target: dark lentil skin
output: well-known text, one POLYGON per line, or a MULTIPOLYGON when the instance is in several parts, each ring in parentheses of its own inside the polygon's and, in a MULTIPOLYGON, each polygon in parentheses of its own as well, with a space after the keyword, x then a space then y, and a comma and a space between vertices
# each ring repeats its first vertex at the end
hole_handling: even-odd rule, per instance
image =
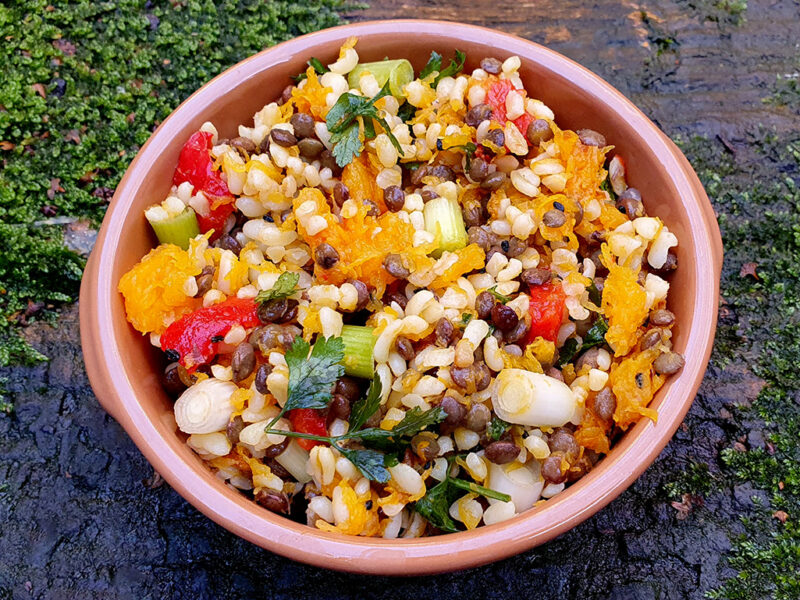
POLYGON ((233 380, 238 383, 250 376, 255 368, 256 360, 253 345, 246 341, 239 344, 233 352, 231 360, 231 365, 233 376, 233 380))

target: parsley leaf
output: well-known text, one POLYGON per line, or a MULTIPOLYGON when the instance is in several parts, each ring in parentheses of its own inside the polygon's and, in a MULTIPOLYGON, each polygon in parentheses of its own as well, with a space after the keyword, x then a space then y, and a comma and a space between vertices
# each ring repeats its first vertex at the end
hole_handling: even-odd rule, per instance
POLYGON ((455 523, 449 514, 449 507, 454 502, 458 495, 458 489, 449 485, 448 479, 446 479, 427 491, 424 497, 416 501, 414 505, 414 510, 443 532, 452 533, 459 531, 455 523))
POLYGON ((450 456, 448 462, 445 479, 432 488, 428 489, 424 497, 414 503, 414 510, 427 519, 432 525, 445 532, 451 533, 459 531, 449 513, 449 509, 452 504, 460 495, 460 490, 476 493, 486 497, 507 502, 511 500, 510 496, 475 483, 451 477, 450 470, 455 456, 450 456))
POLYGON ((487 434, 490 439, 494 440, 498 440, 512 425, 508 423, 496 416, 493 417, 488 428, 487 434))
POLYGON ((417 108, 405 101, 398 110, 397 116, 407 123, 410 120, 416 115, 417 108))
POLYGON ((463 326, 465 326, 472 320, 473 316, 471 313, 465 313, 462 313, 461 323, 459 323, 463 326))
POLYGON ((492 499, 496 499, 507 503, 511 499, 508 494, 502 493, 480 485, 476 483, 454 478, 450 478, 446 480, 451 485, 457 488, 470 492, 476 493, 492 499))
POLYGON ((373 139, 376 135, 373 120, 379 123, 401 156, 403 152, 399 143, 393 134, 387 122, 381 117, 375 104, 380 98, 391 94, 388 80, 381 89, 372 99, 368 99, 348 93, 342 94, 326 116, 326 124, 331 135, 330 142, 334 145, 333 154, 339 166, 343 167, 350 163, 355 157, 360 155, 361 147, 361 124, 357 118, 361 117, 363 121, 363 140, 373 139))
POLYGON ((344 346, 341 337, 324 338, 320 336, 315 343, 309 356, 309 343, 298 337, 284 356, 289 369, 288 396, 282 412, 299 408, 320 409, 327 407, 332 397, 332 389, 337 379, 344 374, 344 367, 340 364, 344 355, 344 346))
POLYGON ((609 180, 608 175, 600 185, 600 189, 604 190, 609 194, 611 201, 616 202, 617 196, 612 187, 609 180))
POLYGON ((358 123, 353 123, 336 139, 331 138, 333 145, 332 153, 338 165, 343 166, 352 162, 353 158, 359 156, 361 152, 361 142, 358 123))
POLYGON ((487 290, 490 293, 500 302, 504 304, 510 301, 512 297, 503 295, 496 291, 496 286, 493 286, 487 290))
POLYGON ((282 299, 293 295, 297 290, 297 284, 299 281, 299 274, 287 271, 281 274, 271 289, 259 292, 255 300, 260 303, 264 303, 273 300, 282 299))
POLYGON ((598 289, 594 283, 591 283, 587 288, 590 300, 597 306, 601 306, 602 298, 602 293, 598 289))
POLYGON ((349 431, 354 432, 359 430, 373 414, 377 411, 380 406, 382 387, 380 378, 376 376, 372 380, 366 397, 357 400, 352 406, 349 421, 350 426, 349 431))
POLYGON ((381 483, 387 483, 391 476, 385 465, 386 456, 382 453, 374 450, 368 450, 352 449, 336 446, 340 453, 354 464, 367 479, 381 483))
POLYGON ((434 81, 434 87, 443 77, 453 76, 460 72, 463 68, 466 58, 466 54, 456 49, 455 52, 455 59, 451 59, 450 65, 440 71, 434 81))
POLYGON ((438 406, 427 411, 422 411, 418 406, 407 412, 403 419, 390 430, 378 428, 368 428, 354 433, 353 437, 359 438, 364 445, 387 451, 400 449, 400 447, 409 442, 409 439, 427 427, 442 422, 448 417, 443 408, 438 406))
POLYGON ((607 322, 602 316, 598 318, 583 338, 583 343, 579 346, 577 340, 573 338, 568 339, 559 351, 559 357, 557 365, 561 366, 569 362, 576 356, 592 347, 600 345, 605 342, 605 335, 609 327, 607 322))
MULTIPOLYGON (((314 68, 315 72, 319 75, 329 71, 329 70, 317 57, 313 57, 306 63, 310 66, 314 68)), ((307 78, 306 71, 292 77, 295 82, 299 82, 307 78)))
POLYGON ((437 72, 441 70, 442 58, 441 54, 434 51, 432 51, 428 61, 421 71, 420 70, 419 79, 423 79, 435 71, 437 72))

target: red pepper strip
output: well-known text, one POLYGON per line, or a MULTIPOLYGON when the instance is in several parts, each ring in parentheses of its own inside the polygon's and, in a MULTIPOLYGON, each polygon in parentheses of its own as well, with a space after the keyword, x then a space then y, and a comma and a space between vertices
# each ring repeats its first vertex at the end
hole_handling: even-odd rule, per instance
MULTIPOLYGON (((506 98, 509 92, 514 89, 510 80, 501 80, 494 83, 490 88, 487 95, 487 102, 493 109, 493 113, 492 118, 496 121, 505 126, 507 120, 506 113, 506 98)), ((533 118, 526 112, 513 121, 513 122, 523 136, 526 135, 527 129, 533 118)))
POLYGON ((233 326, 240 325, 246 329, 260 324, 257 314, 257 303, 252 299, 233 297, 221 303, 200 309, 186 315, 170 325, 161 337, 161 349, 166 352, 177 352, 180 362, 191 374, 198 366, 209 363, 216 354, 219 343, 233 326))
POLYGON ((531 317, 531 327, 526 340, 526 345, 532 342, 539 336, 550 341, 555 341, 563 320, 566 296, 560 284, 546 283, 544 284, 530 287, 529 293, 530 299, 529 309, 531 317))
POLYGON ((213 240, 220 236, 225 222, 234 209, 233 198, 219 170, 215 169, 209 152, 212 146, 212 134, 199 131, 192 135, 182 148, 177 167, 174 174, 173 182, 176 186, 187 181, 192 184, 196 191, 202 191, 206 197, 211 208, 210 213, 205 216, 197 214, 200 231, 204 233, 214 228, 213 240))
MULTIPOLYGON (((287 413, 293 431, 321 436, 328 436, 326 418, 320 410, 312 409, 294 409, 287 413)), ((309 452, 316 445, 324 444, 322 442, 308 439, 296 438, 296 442, 303 448, 309 452)))

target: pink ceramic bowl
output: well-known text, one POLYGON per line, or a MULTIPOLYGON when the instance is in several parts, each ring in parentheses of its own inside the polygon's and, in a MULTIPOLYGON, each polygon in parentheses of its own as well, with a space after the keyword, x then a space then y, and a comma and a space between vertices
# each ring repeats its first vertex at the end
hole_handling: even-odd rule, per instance
POLYGON ((690 406, 705 371, 715 332, 722 251, 720 234, 707 196, 688 162, 672 142, 625 97, 600 78, 565 57, 526 40, 487 29, 455 23, 405 20, 361 23, 322 31, 285 42, 235 65, 197 91, 166 119, 141 149, 116 190, 83 279, 80 301, 82 344, 89 378, 101 404, 124 428, 157 471, 189 502, 220 525, 260 546, 293 559, 328 568, 361 573, 411 575, 463 569, 507 557, 546 542, 597 512, 630 485, 652 462, 668 442, 690 406), (686 356, 686 367, 660 390, 652 404, 658 411, 657 424, 643 418, 588 475, 551 500, 508 521, 466 532, 411 540, 391 540, 351 537, 315 530, 272 513, 224 485, 184 443, 175 429, 171 402, 160 387, 160 359, 147 340, 127 324, 117 281, 154 245, 141 211, 167 194, 181 145, 205 121, 213 121, 223 137, 236 136, 237 124, 248 122, 256 111, 275 98, 312 55, 327 63, 334 61, 340 45, 350 36, 359 36, 358 53, 364 61, 406 56, 419 70, 433 49, 449 57, 455 48, 466 51, 470 70, 483 57, 521 56, 521 75, 528 89, 555 111, 558 124, 569 129, 590 128, 600 131, 626 160, 630 184, 641 190, 648 213, 661 217, 681 241, 677 250, 680 268, 672 277, 671 310, 675 313, 674 348, 686 356))

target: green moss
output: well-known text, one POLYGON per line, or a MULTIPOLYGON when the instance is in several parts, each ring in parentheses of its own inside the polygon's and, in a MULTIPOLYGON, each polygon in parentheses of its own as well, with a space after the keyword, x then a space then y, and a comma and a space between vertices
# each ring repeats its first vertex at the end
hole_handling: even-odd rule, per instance
MULTIPOLYGON (((721 319, 713 359, 717 364, 738 363, 766 383, 751 407, 740 406, 733 417, 740 422, 762 422, 768 448, 727 449, 722 452, 726 481, 730 485, 745 481, 769 494, 770 505, 756 510, 745 523, 747 535, 737 540, 728 562, 739 574, 708 594, 710 598, 743 599, 770 597, 789 600, 800 597, 800 534, 796 519, 800 512, 800 409, 796 395, 800 385, 797 358, 800 354, 800 192, 796 183, 800 175, 799 140, 761 131, 751 134, 748 146, 734 157, 716 143, 698 138, 678 141, 697 170, 718 212, 726 253, 721 289, 727 315, 721 319), (757 278, 740 272, 746 263, 756 263, 757 278), (772 514, 783 510, 789 517, 785 524, 772 514)), ((676 493, 688 484, 683 477, 671 485, 676 493)))
POLYGON ((665 491, 670 499, 675 500, 681 500, 684 494, 689 494, 695 496, 706 496, 712 491, 714 484, 714 479, 707 464, 701 463, 691 463, 686 468, 681 470, 676 478, 665 485, 665 491))
POLYGON ((744 20, 748 5, 747 0, 678 0, 679 4, 686 7, 690 13, 703 21, 709 21, 714 22, 722 26, 727 25, 739 26, 744 20))
POLYGON ((274 43, 341 22, 337 10, 345 8, 341 0, 318 0, 310 2, 239 0, 203 1, 191 0, 152 3, 141 0, 122 0, 118 2, 28 0, 13 0, 0 5, 0 61, 3 65, 3 84, 0 88, 0 211, 0 337, 0 366, 44 358, 21 339, 14 324, 31 301, 51 306, 77 298, 82 259, 63 249, 60 228, 39 224, 54 215, 62 220, 84 216, 96 223, 102 218, 109 193, 117 184, 131 159, 153 130, 185 97, 228 66, 274 43))

